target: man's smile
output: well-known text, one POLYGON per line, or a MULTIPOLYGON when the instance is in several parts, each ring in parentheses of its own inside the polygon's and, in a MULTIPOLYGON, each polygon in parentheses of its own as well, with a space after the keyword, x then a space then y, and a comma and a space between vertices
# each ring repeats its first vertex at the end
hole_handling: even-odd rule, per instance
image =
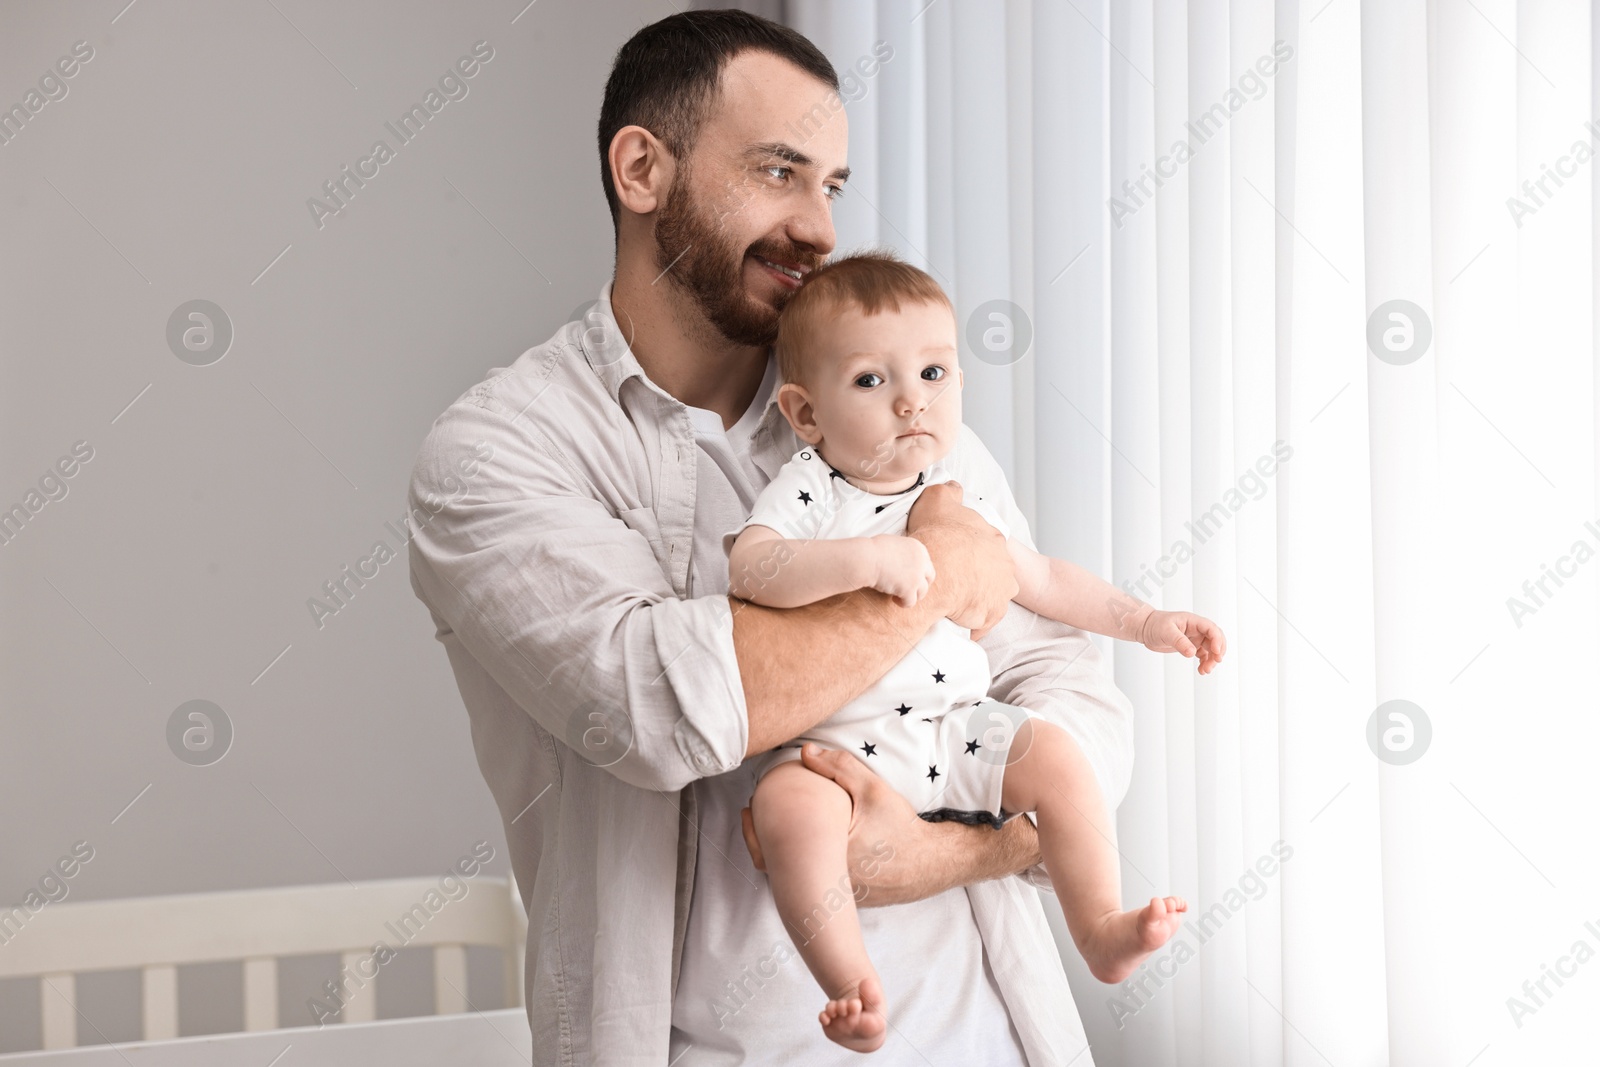
POLYGON ((798 288, 805 273, 805 268, 789 265, 772 261, 756 254, 751 252, 750 257, 755 260, 774 277, 790 288, 798 288))

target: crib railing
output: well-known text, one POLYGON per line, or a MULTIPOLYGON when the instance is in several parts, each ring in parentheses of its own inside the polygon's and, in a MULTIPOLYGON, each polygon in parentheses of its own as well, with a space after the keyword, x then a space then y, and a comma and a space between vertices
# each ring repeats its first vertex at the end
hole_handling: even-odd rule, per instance
POLYGON ((526 917, 514 878, 472 877, 445 883, 432 877, 52 904, 29 916, 26 908, 0 911, 0 978, 38 977, 43 1049, 65 1049, 77 1046, 76 975, 84 972, 139 969, 142 976, 144 1040, 178 1037, 178 965, 234 960, 243 964, 243 1023, 245 1031, 277 1029, 283 1021, 278 1002, 277 959, 284 957, 338 952, 342 963, 337 994, 321 998, 338 1013, 327 1016, 328 1022, 365 1022, 375 1019, 375 990, 383 959, 373 951, 380 942, 389 949, 433 947, 435 1012, 439 1014, 466 1012, 467 946, 492 946, 503 950, 506 1005, 473 1004, 478 1009, 521 1006, 526 917))

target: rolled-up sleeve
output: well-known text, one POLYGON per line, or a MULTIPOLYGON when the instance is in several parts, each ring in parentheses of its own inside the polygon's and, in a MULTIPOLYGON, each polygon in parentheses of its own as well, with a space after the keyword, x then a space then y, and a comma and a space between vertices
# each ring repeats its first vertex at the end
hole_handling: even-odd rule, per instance
MULTIPOLYGON (((435 422, 418 455, 409 489, 411 581, 417 594, 513 702, 556 738, 631 786, 673 792, 697 778, 729 771, 742 761, 749 736, 727 598, 678 599, 662 570, 655 517, 648 508, 621 509, 603 499, 590 478, 555 442, 577 432, 569 423, 558 434, 527 412, 516 412, 485 387, 459 400, 435 422)), ((563 410, 547 399, 541 409, 559 418, 563 410)))
MULTIPOLYGON (((1113 683, 1100 652, 1086 631, 1038 614, 1013 601, 1002 621, 978 641, 989 655, 993 681, 990 697, 1023 708, 1061 727, 1074 737, 1094 771, 1108 810, 1115 811, 1130 784, 1134 757, 1132 703, 1113 683)), ((1009 524, 1011 536, 1034 548, 1029 527, 997 462, 971 429, 964 427, 959 448, 952 452, 950 467, 966 494, 978 494, 1009 524)), ((1052 888, 1042 863, 1024 872, 1024 877, 1039 888, 1052 888)))

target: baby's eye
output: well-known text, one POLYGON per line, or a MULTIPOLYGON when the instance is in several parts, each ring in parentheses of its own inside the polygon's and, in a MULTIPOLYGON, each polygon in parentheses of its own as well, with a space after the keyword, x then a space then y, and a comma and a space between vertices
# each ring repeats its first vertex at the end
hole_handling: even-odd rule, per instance
POLYGON ((933 381, 939 380, 945 376, 947 372, 942 366, 936 365, 930 365, 921 371, 921 376, 924 380, 933 381))
POLYGON ((871 388, 875 385, 883 381, 880 376, 874 373, 868 372, 859 376, 853 383, 864 388, 871 388))

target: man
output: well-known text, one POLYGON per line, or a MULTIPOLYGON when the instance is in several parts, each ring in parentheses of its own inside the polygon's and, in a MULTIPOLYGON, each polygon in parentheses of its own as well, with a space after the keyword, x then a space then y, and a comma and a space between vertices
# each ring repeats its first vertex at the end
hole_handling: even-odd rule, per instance
MULTIPOLYGON (((1124 793, 1131 764, 1129 705, 1105 677, 1087 635, 1011 604, 1016 585, 1002 538, 943 485, 927 489, 911 514, 909 533, 925 542, 938 573, 929 595, 909 609, 869 589, 785 612, 729 599, 721 535, 740 524, 755 496, 799 444, 776 406, 772 341, 778 309, 835 245, 829 207, 848 181, 846 125, 831 64, 798 33, 737 11, 680 13, 640 30, 616 56, 598 127, 602 179, 616 229, 616 271, 592 312, 465 393, 436 421, 417 458, 410 503, 425 516, 410 545, 413 588, 430 609, 469 712, 476 755, 500 810, 529 917, 526 995, 537 1064, 850 1063, 817 1029, 818 993, 772 907, 746 821, 752 783, 740 762, 804 731, 878 679, 942 616, 981 634, 995 672, 994 700, 1024 705, 1075 733, 1113 804, 1124 793)), ((1019 818, 1002 830, 925 821, 849 753, 809 754, 805 765, 842 783, 855 803, 850 869, 865 939, 897 1007, 878 1063, 1089 1064, 1082 1033, 1033 884, 1046 886, 1032 824, 1019 818)), ((961 483, 993 503, 1021 538, 1032 540, 996 463, 969 429, 949 460, 961 483)))

